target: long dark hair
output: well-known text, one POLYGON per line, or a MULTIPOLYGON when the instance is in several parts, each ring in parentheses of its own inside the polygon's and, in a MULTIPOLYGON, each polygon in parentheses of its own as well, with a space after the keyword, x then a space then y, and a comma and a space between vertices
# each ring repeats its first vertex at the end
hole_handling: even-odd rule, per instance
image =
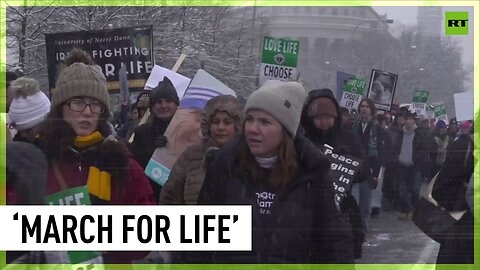
MULTIPOLYGON (((280 145, 277 162, 273 168, 271 173, 267 181, 269 187, 276 190, 285 188, 297 178, 298 170, 298 161, 293 138, 291 134, 282 126, 283 138, 280 145)), ((236 158, 239 162, 241 172, 246 172, 249 177, 245 180, 251 181, 255 184, 257 184, 264 180, 259 166, 249 148, 243 131, 237 145, 236 158)), ((242 125, 244 127, 245 123, 242 125)))
POLYGON ((370 99, 369 98, 365 98, 361 100, 358 106, 357 111, 360 112, 360 107, 363 102, 366 102, 369 108, 370 108, 372 118, 375 115, 376 111, 374 102, 370 99))

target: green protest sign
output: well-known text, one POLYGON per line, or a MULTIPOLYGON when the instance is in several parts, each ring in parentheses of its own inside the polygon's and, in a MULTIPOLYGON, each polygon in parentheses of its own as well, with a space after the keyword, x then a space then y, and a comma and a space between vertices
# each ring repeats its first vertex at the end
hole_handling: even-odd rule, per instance
POLYGON ((446 115, 447 113, 446 105, 444 104, 440 104, 434 107, 435 118, 436 117, 438 117, 442 115, 446 115))
POLYGON ((262 55, 262 63, 278 65, 286 67, 297 67, 297 63, 299 48, 299 41, 295 40, 282 39, 280 38, 264 37, 264 41, 262 55))
POLYGON ((299 49, 299 41, 290 39, 276 38, 265 36, 262 49, 262 64, 261 62, 259 81, 260 85, 267 80, 288 80, 292 78, 296 78, 299 49))
POLYGON ((426 103, 427 99, 428 99, 429 93, 428 91, 419 90, 415 90, 415 92, 413 98, 413 102, 418 103, 426 103))
MULTIPOLYGON (((46 197, 47 204, 52 205, 91 205, 90 196, 88 190, 86 186, 81 186, 79 187, 72 188, 56 193, 52 194, 46 197)), ((66 260, 71 264, 77 265, 71 269, 87 269, 87 268, 94 269, 89 266, 85 268, 87 264, 88 265, 98 264, 103 262, 100 252, 96 251, 68 251, 64 253, 64 255, 66 260)))
POLYGON ((344 91, 355 94, 363 96, 365 88, 366 88, 366 81, 362 79, 358 78, 354 78, 356 79, 351 79, 345 84, 344 91))
POLYGON ((46 197, 47 204, 52 205, 91 205, 90 197, 88 190, 86 186, 82 186, 80 187, 72 188, 56 193, 50 195, 46 197))

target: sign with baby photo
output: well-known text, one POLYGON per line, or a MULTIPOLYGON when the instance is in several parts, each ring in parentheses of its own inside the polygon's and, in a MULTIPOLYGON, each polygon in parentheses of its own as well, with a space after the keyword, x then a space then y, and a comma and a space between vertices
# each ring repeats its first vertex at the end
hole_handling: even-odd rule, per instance
POLYGON ((388 72, 373 69, 371 74, 367 97, 373 101, 376 109, 386 111, 390 111, 392 106, 398 77, 399 75, 388 72))

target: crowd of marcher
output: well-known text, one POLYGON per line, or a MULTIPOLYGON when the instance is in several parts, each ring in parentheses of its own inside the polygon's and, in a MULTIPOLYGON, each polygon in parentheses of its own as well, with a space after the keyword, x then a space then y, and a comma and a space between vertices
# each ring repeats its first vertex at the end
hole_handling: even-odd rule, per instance
MULTIPOLYGON (((173 253, 163 259, 168 263, 257 263, 352 264, 362 256, 362 248, 369 230, 368 219, 382 216, 382 211, 398 210, 400 221, 412 220, 420 187, 438 173, 434 197, 445 209, 468 210, 459 223, 442 242, 438 263, 467 263, 473 260, 473 216, 464 195, 473 173, 473 121, 436 121, 434 127, 404 107, 394 114, 377 111, 371 99, 362 99, 355 115, 340 106, 331 89, 307 89, 299 82, 267 81, 243 103, 233 96, 217 96, 206 102, 201 123, 202 142, 189 147, 180 155, 163 187, 148 178, 144 171, 155 149, 166 146, 169 140, 164 134, 181 102, 175 87, 166 77, 153 90, 143 92, 129 108, 115 114, 124 120, 113 120, 105 76, 86 52, 76 49, 70 52, 49 99, 40 89, 37 81, 26 77, 7 77, 8 142, 7 147, 7 204, 59 204, 49 198, 58 193, 84 192, 90 198, 84 203, 95 205, 195 205, 252 205, 252 252, 189 252, 173 253), (330 164, 322 150, 328 144, 335 153, 356 157, 362 164, 352 187, 337 203, 330 173, 330 164), (140 125, 140 120, 148 110, 151 114, 146 123, 140 125), (451 191, 459 183, 465 188, 454 195, 451 191)), ((130 263, 148 257, 148 252, 103 252, 101 258, 103 263, 130 263)), ((8 252, 7 262, 28 262, 31 253, 8 252)), ((43 263, 63 263, 44 259, 43 263)))

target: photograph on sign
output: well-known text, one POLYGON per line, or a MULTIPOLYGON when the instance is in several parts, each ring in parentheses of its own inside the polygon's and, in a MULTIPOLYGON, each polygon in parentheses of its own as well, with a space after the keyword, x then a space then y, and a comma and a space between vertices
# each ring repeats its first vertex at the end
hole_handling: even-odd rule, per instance
POLYGON ((371 74, 369 88, 367 97, 371 99, 375 104, 375 108, 386 111, 390 111, 393 102, 398 75, 391 73, 373 69, 371 74))

